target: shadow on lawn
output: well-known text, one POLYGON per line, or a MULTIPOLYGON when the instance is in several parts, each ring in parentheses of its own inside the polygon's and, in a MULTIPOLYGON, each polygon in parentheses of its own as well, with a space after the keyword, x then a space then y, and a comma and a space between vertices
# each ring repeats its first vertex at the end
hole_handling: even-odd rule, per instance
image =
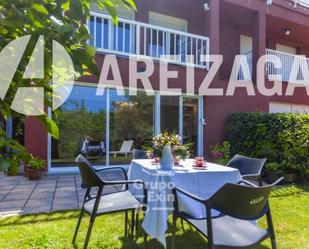
POLYGON ((271 194, 271 198, 284 197, 288 196, 299 195, 304 194, 309 192, 309 186, 290 185, 280 185, 282 186, 278 186, 274 189, 273 190, 271 194))
POLYGON ((30 214, 18 216, 9 217, 2 219, 1 220, 0 227, 8 226, 13 225, 19 225, 32 224, 46 222, 51 222, 59 220, 74 218, 78 219, 79 211, 74 210, 70 210, 72 211, 58 212, 50 213, 30 214))
MULTIPOLYGON (((176 232, 175 243, 175 249, 186 249, 190 248, 199 249, 204 249, 208 247, 207 239, 205 238, 198 232, 192 227, 186 225, 185 228, 178 227, 176 232)), ((139 233, 138 243, 130 237, 129 238, 121 237, 122 245, 121 249, 143 249, 145 248, 141 229, 139 233)), ((148 236, 147 243, 147 249, 164 249, 163 245, 160 244, 157 240, 153 239, 148 236)), ((167 232, 168 236, 166 238, 166 244, 167 248, 171 248, 171 239, 172 241, 171 232, 171 227, 170 224, 167 232)), ((269 249, 271 248, 264 245, 258 245, 249 248, 256 249, 269 249)))

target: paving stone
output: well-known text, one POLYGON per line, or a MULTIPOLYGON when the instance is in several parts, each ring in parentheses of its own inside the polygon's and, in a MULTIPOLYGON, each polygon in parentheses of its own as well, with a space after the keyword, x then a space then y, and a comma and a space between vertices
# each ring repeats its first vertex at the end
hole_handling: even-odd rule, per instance
POLYGON ((76 199, 76 197, 71 199, 65 198, 55 198, 53 202, 52 211, 66 210, 77 209, 78 209, 77 197, 76 199))
POLYGON ((15 212, 13 211, 18 211, 18 210, 20 211, 24 206, 27 200, 17 200, 15 201, 1 201, 0 204, 0 213, 3 212, 8 211, 15 212))
POLYGON ((32 192, 32 190, 13 190, 11 191, 10 191, 8 195, 2 200, 4 201, 21 200, 27 200, 32 192))

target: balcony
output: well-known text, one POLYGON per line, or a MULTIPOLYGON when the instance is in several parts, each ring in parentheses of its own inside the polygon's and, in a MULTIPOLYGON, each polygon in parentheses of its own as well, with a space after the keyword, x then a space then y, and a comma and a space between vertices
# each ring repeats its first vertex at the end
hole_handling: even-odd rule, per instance
POLYGON ((189 64, 196 67, 208 69, 208 63, 200 59, 201 55, 209 55, 209 38, 202 36, 174 30, 153 25, 119 18, 118 26, 114 26, 111 17, 108 15, 96 12, 91 12, 91 16, 88 25, 91 34, 93 38, 90 42, 90 44, 96 47, 98 52, 112 53, 125 56, 138 55, 148 56, 154 59, 160 59, 166 55, 170 55, 170 57, 165 59, 171 63, 183 65, 189 64))
MULTIPOLYGON (((265 54, 270 55, 277 56, 280 60, 282 64, 282 68, 275 68, 273 64, 270 64, 272 63, 267 64, 266 69, 267 74, 278 74, 282 75, 282 81, 288 82, 292 71, 293 63, 298 59, 298 63, 302 66, 307 67, 309 66, 309 58, 303 57, 304 56, 295 55, 278 51, 269 49, 267 49, 265 54)), ((298 72, 297 76, 297 80, 303 80, 303 76, 301 72, 298 72)))
POLYGON ((309 0, 295 0, 295 3, 297 3, 302 6, 307 7, 309 8, 309 0))

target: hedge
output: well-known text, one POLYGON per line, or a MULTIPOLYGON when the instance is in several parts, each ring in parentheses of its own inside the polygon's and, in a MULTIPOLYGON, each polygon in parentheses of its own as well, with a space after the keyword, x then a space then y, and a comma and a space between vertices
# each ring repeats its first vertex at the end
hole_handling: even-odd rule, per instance
POLYGON ((275 162, 279 163, 281 168, 288 171, 296 171, 307 174, 309 173, 309 114, 295 114, 289 113, 285 114, 279 113, 277 114, 258 112, 252 113, 235 113, 230 116, 226 125, 226 139, 230 144, 231 155, 238 154, 259 158, 268 158, 268 162, 275 162))

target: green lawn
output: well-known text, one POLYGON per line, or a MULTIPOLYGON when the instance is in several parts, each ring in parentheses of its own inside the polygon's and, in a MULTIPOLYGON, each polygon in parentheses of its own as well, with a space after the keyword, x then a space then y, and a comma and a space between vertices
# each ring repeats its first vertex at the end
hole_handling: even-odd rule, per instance
MULTIPOLYGON (((55 248, 74 248, 71 244, 71 240, 77 218, 78 211, 72 211, 68 212, 59 212, 51 214, 47 214, 13 217, 4 219, 0 219, 0 247, 5 249, 14 248, 18 249, 29 248, 33 249, 38 248, 46 248, 50 249, 55 248)), ((281 187, 274 191, 271 198, 271 205, 276 232, 278 249, 309 249, 309 189, 293 186, 289 187, 281 187)), ((143 248, 142 238, 139 238, 137 243, 123 237, 123 214, 117 215, 110 215, 97 218, 92 235, 89 248, 120 248, 124 249, 143 248)), ((191 228, 185 225, 185 231, 182 230, 179 223, 176 244, 177 249, 191 249, 207 248, 205 240, 191 228)), ((77 248, 81 248, 85 235, 88 218, 84 218, 78 238, 77 248)), ((150 240, 148 244, 149 249, 163 248, 155 240, 150 240)), ((262 245, 254 248, 263 249, 270 248, 270 241, 265 241, 262 245)), ((170 231, 167 232, 168 244, 170 241, 170 231)), ((262 220, 262 226, 266 222, 262 220)))

